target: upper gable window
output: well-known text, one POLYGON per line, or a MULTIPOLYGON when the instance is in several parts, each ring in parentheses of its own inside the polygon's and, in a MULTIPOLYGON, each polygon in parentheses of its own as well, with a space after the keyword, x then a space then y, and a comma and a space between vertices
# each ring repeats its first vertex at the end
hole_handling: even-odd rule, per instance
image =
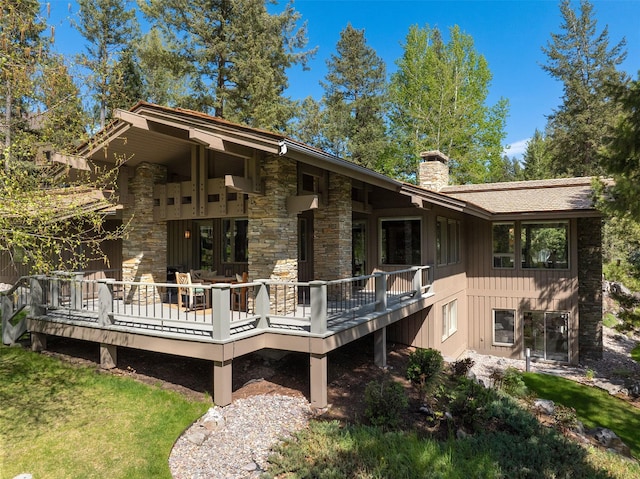
POLYGON ((403 265, 421 265, 421 222, 420 218, 396 218, 392 219, 380 219, 380 264, 403 265))
POLYGON ((493 268, 514 268, 515 264, 515 223, 511 222, 507 222, 503 223, 494 223, 492 230, 493 258, 493 268))
POLYGON ((560 222, 522 222, 521 227, 521 260, 523 268, 533 268, 540 269, 544 268, 557 269, 569 269, 568 253, 569 225, 568 221, 562 221, 560 222))

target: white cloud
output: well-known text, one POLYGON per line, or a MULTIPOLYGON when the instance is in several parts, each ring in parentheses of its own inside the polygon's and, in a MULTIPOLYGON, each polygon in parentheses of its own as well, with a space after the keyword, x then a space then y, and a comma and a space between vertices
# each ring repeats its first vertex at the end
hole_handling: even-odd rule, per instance
POLYGON ((525 138, 527 139, 520 140, 512 143, 505 148, 504 154, 510 157, 515 157, 521 159, 526 150, 530 138, 525 138))

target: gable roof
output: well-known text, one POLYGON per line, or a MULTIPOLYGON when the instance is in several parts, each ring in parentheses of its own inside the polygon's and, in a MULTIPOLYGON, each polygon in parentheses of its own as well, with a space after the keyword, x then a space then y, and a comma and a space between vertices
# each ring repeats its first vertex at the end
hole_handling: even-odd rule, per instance
POLYGON ((551 216, 558 214, 565 216, 600 216, 595 207, 593 201, 592 177, 579 177, 577 178, 567 178, 470 185, 449 186, 442 189, 441 193, 477 206, 494 215, 508 215, 535 214, 551 216))

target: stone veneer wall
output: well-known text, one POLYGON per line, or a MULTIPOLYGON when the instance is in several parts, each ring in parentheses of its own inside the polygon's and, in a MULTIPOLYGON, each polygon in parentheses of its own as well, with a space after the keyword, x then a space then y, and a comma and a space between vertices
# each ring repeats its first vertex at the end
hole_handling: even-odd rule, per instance
MULTIPOLYGON (((330 280, 352 277, 352 216, 351 183, 350 178, 334 173, 329 173, 328 204, 322 205, 314 211, 314 277, 321 280, 330 280)), ((330 299, 345 299, 335 297, 337 293, 329 291, 330 299)))
MULTIPOLYGON (((280 281, 297 281, 298 277, 297 261, 298 249, 297 237, 298 233, 296 214, 288 214, 286 206, 286 198, 297 195, 297 166, 295 161, 284 157, 273 156, 262 159, 261 174, 264 183, 265 196, 250 195, 248 205, 248 272, 250 280, 269 279, 280 281)), ((296 299, 293 289, 288 289, 285 304, 278 304, 279 313, 286 313, 285 309, 295 308, 296 299)))
POLYGON ((579 316, 579 330, 578 334, 579 354, 579 360, 586 359, 601 359, 603 354, 602 319, 603 314, 602 291, 602 249, 601 228, 602 222, 601 218, 581 218, 577 220, 578 260, 579 316))
MULTIPOLYGON (((167 227, 165 221, 159 222, 153 220, 153 193, 154 185, 166 182, 166 167, 142 162, 135 170, 134 176, 129 181, 129 192, 134 196, 134 203, 132 207, 126 207, 123 211, 123 225, 131 220, 128 234, 123 240, 122 246, 123 256, 122 272, 124 281, 143 282, 149 283, 156 282, 162 283, 166 281, 167 227)), ((155 288, 151 289, 125 288, 125 298, 131 301, 152 302, 160 301, 160 294, 155 288)))
POLYGON ((421 152, 421 160, 419 164, 418 178, 420 187, 435 191, 439 191, 449 184, 449 174, 448 157, 435 149, 435 151, 421 152))

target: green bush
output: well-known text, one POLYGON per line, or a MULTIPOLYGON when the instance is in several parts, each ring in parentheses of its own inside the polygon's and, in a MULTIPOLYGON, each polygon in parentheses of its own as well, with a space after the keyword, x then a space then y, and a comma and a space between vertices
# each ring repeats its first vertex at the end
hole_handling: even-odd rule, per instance
POLYGON ((510 367, 503 371, 495 371, 491 377, 493 379, 495 388, 513 397, 519 398, 527 395, 528 391, 523 378, 522 372, 512 367, 510 367))
POLYGON ((422 400, 424 400, 427 394, 436 384, 443 367, 443 360, 442 355, 439 351, 429 348, 427 349, 417 349, 409 355, 406 377, 417 389, 420 394, 422 400))
POLYGON ((367 384, 365 391, 365 405, 366 403, 365 415, 371 425, 378 426, 388 429, 396 429, 402 426, 402 417, 408 406, 408 402, 406 394, 403 387, 400 383, 385 378, 380 382, 376 381, 372 381, 367 384))
POLYGON ((481 430, 488 417, 487 413, 489 404, 498 398, 496 391, 486 388, 482 385, 468 379, 461 379, 459 386, 455 388, 452 399, 449 406, 453 418, 463 426, 474 432, 481 430))
POLYGON ((473 367, 474 363, 473 359, 469 358, 465 358, 454 362, 451 367, 452 375, 457 378, 465 377, 471 369, 473 367))

